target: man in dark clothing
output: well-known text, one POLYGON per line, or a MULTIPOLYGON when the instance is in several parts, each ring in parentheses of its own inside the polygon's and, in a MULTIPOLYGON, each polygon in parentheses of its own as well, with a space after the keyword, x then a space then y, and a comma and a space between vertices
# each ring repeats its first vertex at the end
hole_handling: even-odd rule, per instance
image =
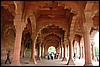
POLYGON ((48 61, 50 58, 49 53, 48 55, 48 61))
POLYGON ((7 58, 5 62, 6 65, 7 61, 11 64, 10 57, 9 58, 10 54, 10 50, 8 50, 7 57, 7 58))
POLYGON ((73 58, 74 56, 74 61, 76 57, 76 54, 75 52, 73 58))

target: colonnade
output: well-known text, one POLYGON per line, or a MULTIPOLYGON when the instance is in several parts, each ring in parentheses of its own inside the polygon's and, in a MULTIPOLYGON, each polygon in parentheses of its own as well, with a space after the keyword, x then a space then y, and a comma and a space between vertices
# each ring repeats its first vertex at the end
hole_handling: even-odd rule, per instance
MULTIPOLYGON (((22 33, 24 29, 26 26, 26 24, 24 22, 20 21, 14 21, 14 23, 16 31, 16 35, 14 47, 14 52, 13 56, 12 65, 20 65, 20 50, 21 52, 21 57, 23 57, 24 51, 24 47, 22 42, 22 50, 21 47, 22 33)), ((93 57, 94 59, 95 54, 94 56, 94 45, 92 45, 92 58, 91 58, 90 48, 91 44, 90 39, 90 34, 89 30, 90 32, 90 27, 87 27, 87 23, 84 23, 83 26, 83 30, 84 44, 84 50, 83 52, 83 47, 80 46, 80 42, 79 44, 80 48, 80 59, 82 57, 83 58, 84 53, 85 55, 85 65, 88 65, 86 66, 91 65, 92 65, 92 59, 93 57)), ((68 63, 66 64, 70 65, 74 65, 73 56, 73 39, 69 39, 68 41, 69 51, 69 59, 66 58, 67 53, 66 50, 67 52, 66 47, 67 45, 62 42, 61 46, 61 50, 60 57, 64 62, 64 60, 68 60, 68 63), (62 57, 62 49, 63 47, 64 49, 63 57, 64 55, 63 59, 62 57)), ((35 53, 35 48, 36 44, 35 46, 36 42, 36 31, 33 36, 32 34, 32 52, 30 60, 30 63, 36 64, 35 53)), ((41 60, 41 54, 43 58, 44 53, 46 53, 44 47, 42 47, 42 51, 40 53, 41 44, 39 45, 38 56, 39 60, 41 60)), ((57 48, 57 51, 58 53, 60 48, 57 48)))

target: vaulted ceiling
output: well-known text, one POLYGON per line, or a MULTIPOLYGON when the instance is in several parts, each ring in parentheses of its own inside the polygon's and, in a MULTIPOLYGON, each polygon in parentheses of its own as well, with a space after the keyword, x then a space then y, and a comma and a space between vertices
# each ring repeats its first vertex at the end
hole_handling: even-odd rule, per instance
MULTIPOLYGON (((27 36, 30 36, 35 35, 32 32, 36 31, 37 35, 37 40, 38 38, 40 39, 36 42, 45 42, 45 44, 49 44, 48 46, 52 44, 54 44, 54 46, 57 47, 55 44, 59 44, 62 39, 66 39, 65 36, 69 31, 68 30, 70 25, 70 35, 74 36, 75 38, 73 39, 77 40, 77 36, 78 38, 84 35, 82 35, 82 30, 80 29, 79 20, 82 18, 79 18, 80 12, 84 10, 85 16, 87 12, 91 13, 92 21, 94 21, 90 23, 92 23, 91 32, 94 30, 98 30, 99 28, 99 2, 97 1, 2 1, 1 4, 1 28, 2 30, 0 31, 4 32, 8 29, 6 28, 12 27, 14 30, 14 24, 13 20, 16 19, 16 15, 22 16, 20 17, 24 20, 25 20, 26 25, 27 23, 26 27, 23 32, 23 38, 24 36, 27 40, 27 36), (27 34, 28 33, 30 34, 27 34)), ((18 17, 17 18, 18 20, 18 17)))

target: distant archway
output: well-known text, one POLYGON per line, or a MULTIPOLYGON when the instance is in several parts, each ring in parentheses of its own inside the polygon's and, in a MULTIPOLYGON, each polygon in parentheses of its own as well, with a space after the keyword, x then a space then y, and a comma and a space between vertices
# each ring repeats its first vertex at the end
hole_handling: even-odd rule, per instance
POLYGON ((48 49, 48 52, 49 54, 54 53, 55 55, 56 51, 56 48, 54 46, 50 46, 48 49))

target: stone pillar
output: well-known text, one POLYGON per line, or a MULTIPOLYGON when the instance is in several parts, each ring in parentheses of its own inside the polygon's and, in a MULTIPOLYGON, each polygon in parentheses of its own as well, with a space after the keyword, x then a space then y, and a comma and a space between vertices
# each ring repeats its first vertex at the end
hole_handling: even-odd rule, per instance
POLYGON ((69 56, 69 45, 67 45, 67 59, 69 56))
POLYGON ((61 52, 60 50, 60 60, 62 57, 62 44, 60 47, 61 52))
POLYGON ((44 57, 44 46, 42 44, 41 54, 42 60, 44 57))
POLYGON ((79 59, 82 58, 81 55, 81 51, 80 40, 79 42, 79 59))
POLYGON ((84 54, 83 45, 82 48, 82 58, 84 58, 84 54))
POLYGON ((60 52, 59 54, 60 50, 60 45, 58 48, 57 46, 56 53, 58 54, 58 58, 57 59, 61 58, 60 57, 60 52))
POLYGON ((95 60, 95 53, 94 48, 94 44, 91 44, 92 48, 92 60, 95 60))
POLYGON ((58 59, 60 59, 60 53, 61 49, 59 45, 58 51, 59 55, 58 54, 58 59))
POLYGON ((21 58, 24 58, 24 51, 25 47, 24 43, 22 43, 21 50, 21 58))
POLYGON ((90 24, 84 23, 83 26, 83 31, 84 43, 85 56, 85 64, 83 65, 88 66, 94 66, 92 64, 92 60, 90 50, 90 27, 86 26, 90 24))
POLYGON ((69 40, 68 39, 69 43, 69 57, 67 65, 75 65, 73 59, 73 51, 72 53, 73 49, 72 50, 73 46, 73 42, 69 40))
POLYGON ((37 64, 35 57, 35 51, 36 53, 35 49, 36 43, 36 39, 35 38, 36 36, 35 33, 33 37, 32 35, 32 51, 30 60, 30 64, 37 64))
POLYGON ((17 66, 21 65, 20 64, 20 56, 21 44, 22 37, 22 33, 25 27, 25 24, 26 23, 17 21, 15 22, 14 23, 16 31, 16 34, 14 48, 14 52, 12 61, 12 65, 17 66))
POLYGON ((45 46, 44 49, 44 55, 48 56, 48 50, 45 46))
POLYGON ((39 43, 38 48, 38 58, 36 59, 41 60, 41 45, 39 43))
POLYGON ((66 57, 67 57, 66 45, 65 44, 63 45, 64 49, 64 56, 62 60, 63 61, 67 61, 66 57))

